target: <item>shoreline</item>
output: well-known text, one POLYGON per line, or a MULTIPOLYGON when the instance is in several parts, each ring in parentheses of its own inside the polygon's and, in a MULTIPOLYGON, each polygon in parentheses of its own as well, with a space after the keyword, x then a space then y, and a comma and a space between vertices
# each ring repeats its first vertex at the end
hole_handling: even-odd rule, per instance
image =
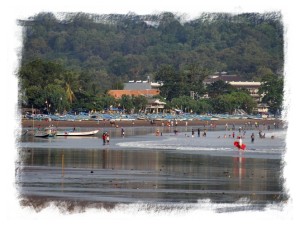
MULTIPOLYGON (((155 121, 155 124, 151 124, 150 121, 145 120, 123 121, 115 121, 113 124, 109 121, 62 121, 34 121, 30 120, 22 119, 20 126, 23 128, 28 128, 33 126, 36 127, 40 126, 41 127, 47 127, 52 125, 56 127, 157 127, 166 126, 167 121, 155 121)), ((273 128, 275 123, 281 128, 287 124, 284 121, 280 119, 269 120, 265 119, 260 120, 250 119, 219 119, 221 120, 201 121, 203 120, 182 121, 178 121, 177 126, 202 126, 200 127, 220 126, 218 125, 224 126, 227 124, 230 129, 234 125, 235 127, 239 126, 243 126, 250 123, 254 126, 256 122, 260 125, 268 126, 269 124, 273 128)))

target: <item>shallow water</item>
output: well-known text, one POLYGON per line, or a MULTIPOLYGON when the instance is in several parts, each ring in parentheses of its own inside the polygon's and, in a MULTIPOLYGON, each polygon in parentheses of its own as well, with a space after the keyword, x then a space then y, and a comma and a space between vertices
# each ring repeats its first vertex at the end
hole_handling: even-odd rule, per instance
POLYGON ((20 168, 17 181, 20 193, 24 197, 46 197, 50 199, 57 199, 77 201, 121 203, 159 203, 170 204, 195 203, 207 199, 217 203, 235 203, 240 200, 244 199, 257 207, 275 203, 283 203, 286 199, 282 175, 282 158, 285 148, 285 130, 274 130, 266 133, 266 139, 256 138, 253 144, 250 140, 250 135, 259 131, 247 131, 243 141, 247 146, 247 151, 238 151, 233 145, 234 138, 227 138, 233 131, 208 131, 206 137, 199 136, 191 137, 191 128, 180 128, 180 132, 176 136, 171 129, 164 129, 161 137, 154 135, 156 128, 125 128, 126 137, 121 139, 119 129, 106 129, 111 135, 111 145, 102 145, 102 140, 99 135, 94 137, 82 137, 70 138, 58 137, 51 139, 41 139, 25 136, 19 144, 20 160, 20 168))

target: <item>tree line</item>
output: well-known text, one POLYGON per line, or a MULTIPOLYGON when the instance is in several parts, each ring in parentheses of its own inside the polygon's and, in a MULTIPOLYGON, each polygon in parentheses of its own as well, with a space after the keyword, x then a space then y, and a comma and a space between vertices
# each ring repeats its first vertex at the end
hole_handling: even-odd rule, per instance
MULTIPOLYGON (((21 67, 19 74, 21 85, 20 99, 22 107, 34 107, 48 113, 62 113, 74 109, 80 109, 101 111, 116 107, 129 113, 133 112, 135 113, 144 112, 147 104, 147 98, 144 96, 129 96, 123 95, 121 99, 115 99, 106 93, 97 92, 95 88, 86 90, 81 88, 83 83, 87 81, 80 79, 84 77, 73 71, 65 68, 61 65, 50 61, 35 60, 21 67)), ((220 80, 205 86, 203 84, 203 76, 197 73, 193 74, 195 68, 191 66, 192 70, 185 70, 178 73, 170 66, 162 66, 158 71, 156 75, 157 79, 163 79, 164 84, 161 88, 160 96, 154 96, 168 103, 165 109, 181 109, 186 112, 203 113, 233 113, 235 109, 244 109, 247 113, 252 113, 257 104, 250 95, 247 90, 240 90, 220 80), (209 99, 202 98, 204 93, 208 93, 209 99), (197 94, 191 99, 191 91, 197 94)), ((281 109, 283 94, 283 78, 277 76, 272 74, 269 74, 263 77, 260 92, 265 94, 262 100, 270 105, 271 112, 276 112, 281 109)))

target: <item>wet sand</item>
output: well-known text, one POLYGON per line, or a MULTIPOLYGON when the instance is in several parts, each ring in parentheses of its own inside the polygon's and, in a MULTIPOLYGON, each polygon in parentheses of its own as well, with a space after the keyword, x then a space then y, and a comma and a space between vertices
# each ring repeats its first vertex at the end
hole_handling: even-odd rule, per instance
POLYGON ((28 147, 23 147, 21 152, 22 166, 19 171, 18 179, 21 195, 20 204, 32 207, 37 211, 41 210, 53 202, 63 211, 83 211, 89 208, 105 208, 109 210, 120 204, 140 204, 146 207, 157 207, 162 210, 173 208, 191 208, 208 203, 229 204, 225 207, 217 207, 213 210, 220 212, 250 210, 262 210, 269 204, 283 204, 287 199, 282 178, 282 154, 285 145, 278 138, 274 140, 268 139, 256 141, 253 149, 241 154, 232 148, 232 139, 217 139, 216 135, 223 134, 224 131, 215 131, 209 132, 207 138, 186 138, 183 131, 177 136, 167 132, 161 137, 156 137, 152 132, 150 135, 151 128, 131 128, 127 127, 125 131, 137 130, 132 136, 128 136, 124 139, 118 136, 119 132, 112 135, 111 146, 101 146, 101 137, 70 139, 72 138, 37 139, 29 143, 28 147), (144 133, 148 129, 148 136, 144 133))
POLYGON ((286 200, 280 177, 280 160, 252 159, 246 159, 242 157, 208 157, 188 155, 180 155, 160 154, 158 162, 153 152, 142 153, 137 151, 123 154, 119 151, 104 151, 100 153, 87 151, 80 156, 94 154, 94 162, 87 160, 86 165, 80 167, 69 158, 71 154, 65 154, 65 168, 55 167, 29 166, 24 168, 21 180, 22 186, 23 203, 30 201, 34 202, 44 199, 48 201, 60 202, 64 201, 73 204, 84 205, 88 208, 97 205, 132 204, 138 203, 152 205, 157 204, 178 206, 185 204, 196 205, 209 199, 211 203, 224 204, 242 203, 250 208, 257 210, 263 209, 268 204, 279 204, 286 200))

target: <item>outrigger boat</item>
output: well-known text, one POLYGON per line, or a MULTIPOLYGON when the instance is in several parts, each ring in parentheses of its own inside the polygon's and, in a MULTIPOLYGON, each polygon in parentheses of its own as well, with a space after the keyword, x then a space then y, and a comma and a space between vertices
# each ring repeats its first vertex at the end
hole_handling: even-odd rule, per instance
POLYGON ((49 137, 55 137, 57 133, 57 132, 56 128, 55 128, 51 126, 47 127, 44 129, 45 133, 49 134, 49 137))
POLYGON ((38 132, 37 131, 34 135, 34 137, 38 137, 45 138, 49 137, 49 133, 42 131, 38 132))
POLYGON ((96 134, 100 131, 98 130, 94 130, 92 131, 57 131, 56 136, 91 136, 96 134))
POLYGON ((40 137, 44 138, 51 137, 55 137, 57 132, 55 128, 50 126, 48 127, 47 127, 42 130, 35 130, 34 133, 34 137, 40 137))

